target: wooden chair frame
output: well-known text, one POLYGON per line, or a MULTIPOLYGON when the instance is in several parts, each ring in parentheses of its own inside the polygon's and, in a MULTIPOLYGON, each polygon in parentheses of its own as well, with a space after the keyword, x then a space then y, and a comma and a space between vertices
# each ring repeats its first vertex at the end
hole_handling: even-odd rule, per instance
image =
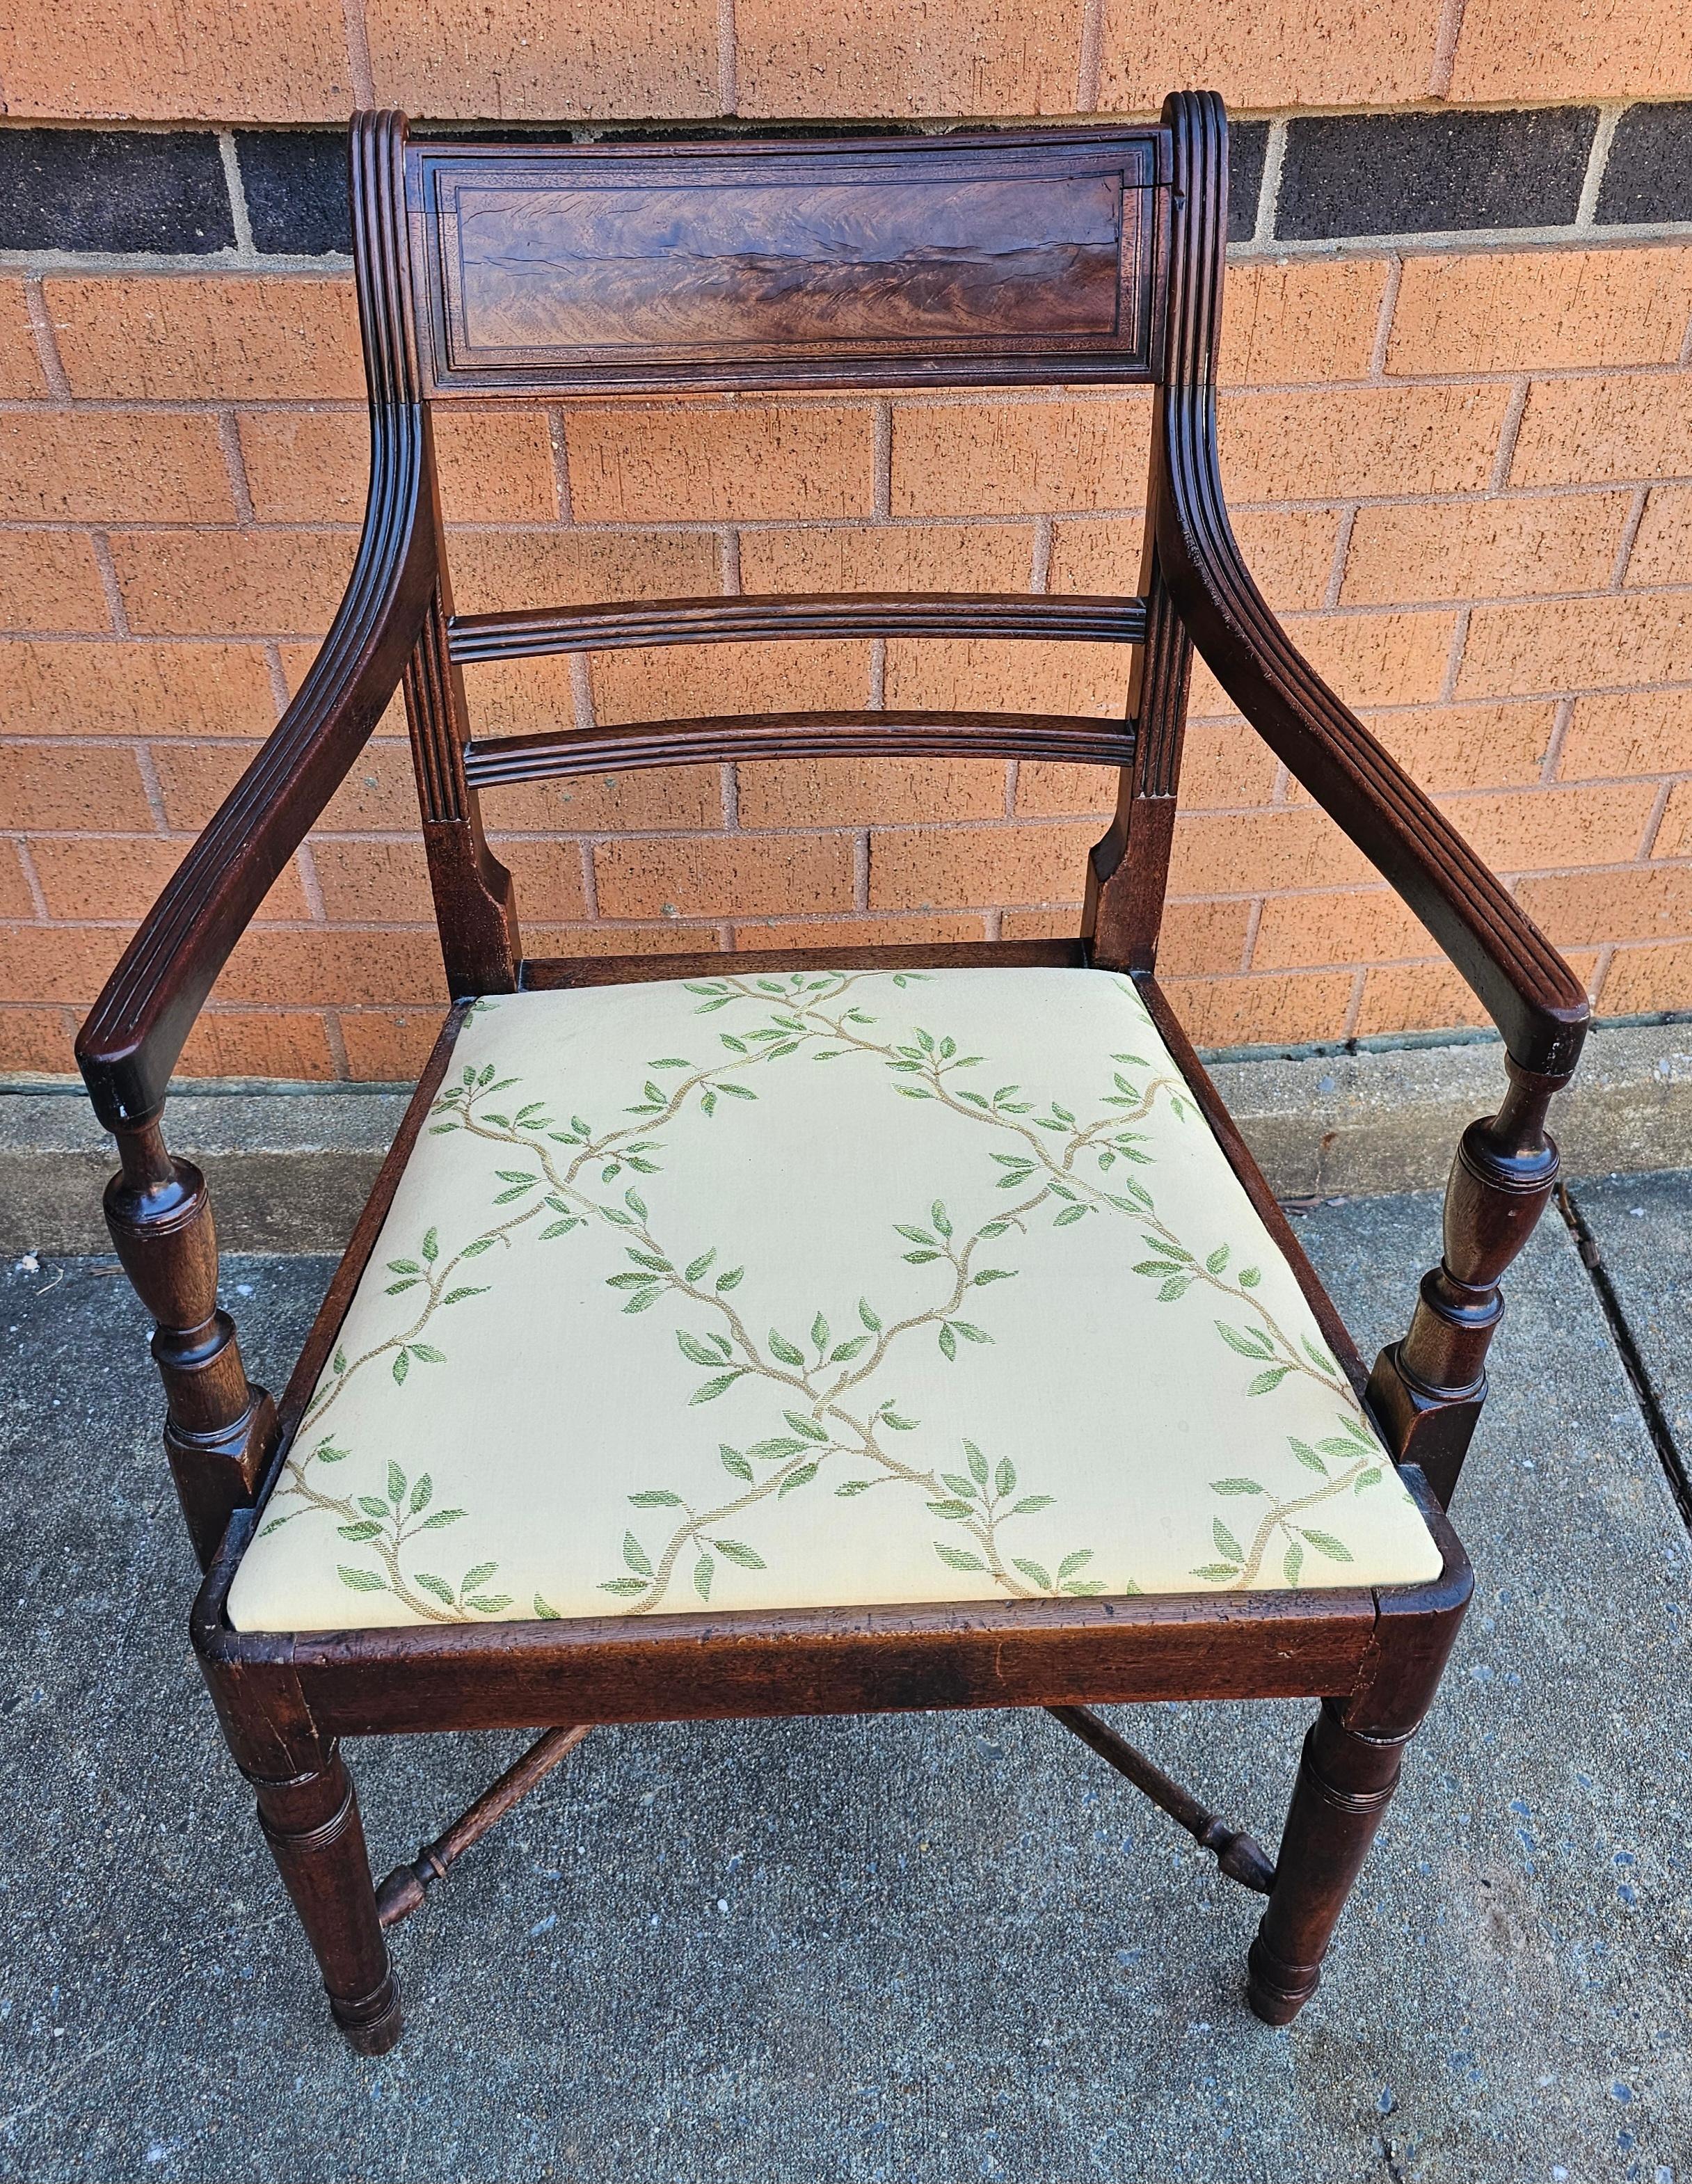
POLYGON ((402 2028, 385 1932, 472 1841, 596 1724, 941 1707, 1045 1706, 1269 1899, 1252 1956, 1248 1998, 1261 2017, 1286 2024, 1316 1989, 1322 1954, 1455 1637, 1472 1580, 1444 1516, 1485 1395, 1485 1354, 1502 1309, 1498 1284, 1552 1193, 1558 1165, 1545 1108, 1576 1065, 1588 1011, 1580 985, 1500 884, 1291 645, 1246 571, 1229 526, 1217 470, 1213 382, 1226 238, 1227 131, 1219 99, 1177 94, 1155 127, 867 142, 563 147, 415 142, 398 114, 359 114, 350 133, 359 295, 370 398, 372 485, 354 571, 331 632, 292 705, 140 928, 81 1032, 80 1066, 122 1161, 106 1199, 116 1250, 151 1315, 168 1407, 164 1441, 204 1578, 192 1637, 227 1738, 320 1965, 336 2021, 357 2051, 381 2053, 402 2028), (1102 967, 1131 973, 1242 1184, 1285 1255, 1444 1550, 1444 1575, 1421 1587, 476 1624, 304 1635, 237 1633, 225 1613, 228 1588, 368 1256, 473 995, 714 972, 719 956, 540 961, 522 956, 509 879, 484 841, 476 793, 488 784, 605 768, 837 752, 1061 756, 1120 768, 1118 813, 1092 855, 1083 930, 1072 941, 757 953, 750 966, 1026 964, 1102 967), (1148 381, 1155 390, 1144 566, 1136 599, 883 595, 709 599, 457 617, 447 578, 431 404, 732 387, 964 384, 1148 381), (1158 987, 1155 970, 1194 644, 1242 712, 1432 931, 1494 1017, 1506 1041, 1511 1087, 1500 1110, 1464 1133, 1447 1196, 1444 1258, 1425 1279, 1409 1332, 1366 1372, 1158 987), (165 1150, 159 1118, 182 1041, 235 943, 403 683, 453 1010, 279 1408, 248 1379, 217 1291, 217 1247, 203 1177, 165 1150), (476 322, 450 259, 471 160, 498 206, 499 178, 545 159, 640 177, 772 176, 799 192, 853 174, 899 189, 936 174, 1063 180, 1121 191, 1121 247, 1075 276, 1095 302, 1116 281, 1107 330, 1059 327, 821 346, 779 327, 757 348, 533 346, 476 322), (565 650, 749 638, 982 632, 1127 642, 1136 649, 1127 719, 871 712, 648 723, 483 742, 471 738, 461 671, 470 662, 565 650), (1272 1696, 1320 1698, 1277 1862, 1213 1816, 1090 1712, 1096 1702, 1272 1696), (363 1734, 556 1725, 452 1827, 376 1887, 339 1740, 363 1734))

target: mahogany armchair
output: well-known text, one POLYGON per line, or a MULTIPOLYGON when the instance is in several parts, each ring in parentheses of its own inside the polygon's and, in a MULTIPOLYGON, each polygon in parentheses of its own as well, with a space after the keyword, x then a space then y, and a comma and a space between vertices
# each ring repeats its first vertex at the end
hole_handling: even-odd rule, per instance
POLYGON ((402 2029, 387 1937, 458 1855, 596 1724, 911 1708, 1046 1707, 1267 1899, 1247 1987, 1259 2016, 1284 2025, 1315 1991, 1327 1942, 1436 1686, 1472 1582, 1444 1514, 1482 1405, 1500 1280, 1554 1187, 1546 1104, 1576 1066, 1587 1011, 1580 986, 1512 899, 1285 638, 1240 560, 1219 487, 1212 391, 1226 237, 1227 125, 1214 95, 1175 95, 1158 125, 869 141, 626 145, 411 140, 398 114, 359 114, 350 131, 357 272, 374 443, 368 511, 347 596, 299 696, 142 924, 81 1034, 80 1066, 122 1158, 106 1202, 116 1250, 156 1323, 168 1457, 202 1568, 192 1642, 346 2038, 379 2054, 402 2029), (737 597, 454 615, 431 440, 433 405, 739 389, 1130 382, 1155 389, 1140 595, 737 597), (1508 1054, 1507 1098, 1464 1134, 1448 1194, 1444 1246, 1404 1338, 1365 1369, 1158 986, 1155 967, 1194 646, 1242 712, 1433 932, 1497 1022, 1508 1054), (481 788, 603 770, 843 753, 1055 757, 1118 770, 1118 813, 1092 855, 1083 929, 1072 940, 559 961, 523 956, 509 880, 482 837, 481 788), (203 1178, 160 1134, 168 1081, 188 1029, 242 931, 403 684, 452 1007, 404 1125, 280 1406, 249 1380, 217 1292, 217 1251, 203 1178), (465 671, 528 655, 746 638, 978 633, 1115 641, 1134 649, 1127 719, 868 710, 578 727, 491 741, 472 734, 465 671), (1096 1703, 1250 1696, 1318 1698, 1277 1859, 1215 1817, 1090 1711, 1096 1703), (412 1862, 374 1884, 341 1739, 490 1726, 543 1729, 528 1755, 412 1862))

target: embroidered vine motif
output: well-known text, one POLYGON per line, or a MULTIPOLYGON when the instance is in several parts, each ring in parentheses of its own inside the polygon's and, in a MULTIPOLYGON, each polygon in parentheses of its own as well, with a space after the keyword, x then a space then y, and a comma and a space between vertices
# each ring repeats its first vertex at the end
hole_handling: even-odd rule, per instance
MULTIPOLYGON (((331 1414, 359 1377, 385 1368, 398 1391, 414 1389, 445 1361, 454 1308, 487 1293, 517 1244, 551 1246, 601 1226, 615 1232, 624 1262, 605 1284, 629 1316, 665 1306, 679 1352, 702 1373, 687 1407, 707 1407, 743 1383, 768 1394, 768 1431, 738 1445, 704 1434, 696 1492, 651 1484, 629 1493, 632 1515, 600 1591, 629 1613, 650 1613, 682 1585, 708 1602, 723 1563, 759 1572, 758 1513, 795 1494, 918 1496, 933 1524, 932 1551, 949 1569, 982 1574, 1010 1598, 1104 1593, 1095 1546, 1069 1537, 1021 1452, 991 1447, 991 1435, 931 1447, 921 1418, 904 1415, 889 1379, 915 1343, 932 1343, 951 1367, 995 1340, 999 1285, 1016 1279, 1018 1245, 1038 1226, 1061 1231, 1099 1220, 1130 1223, 1147 1256, 1132 1264, 1166 1308, 1202 1298, 1219 1343, 1239 1360, 1250 1397, 1269 1397, 1289 1379, 1321 1387, 1336 1403, 1336 1433, 1316 1445, 1287 1439, 1311 1485, 1289 1498, 1243 1474, 1214 1479, 1211 1490, 1250 1519, 1247 1542, 1219 1513, 1211 1525, 1216 1558, 1192 1568, 1198 1585, 1250 1586, 1274 1551, 1286 1585, 1299 1585, 1307 1552, 1345 1563, 1351 1551, 1310 1513, 1380 1485, 1384 1462, 1339 1367, 1308 1334, 1283 1329, 1261 1292, 1261 1270, 1228 1240, 1183 1239, 1136 1171, 1154 1165, 1141 1124, 1160 1100, 1178 1124, 1202 1128, 1183 1081, 1125 1046, 1109 1056, 1108 1087, 1072 1106, 1007 1082, 987 1089, 988 1061, 942 1028, 911 1023, 890 1031, 865 1005, 893 988, 920 1008, 925 973, 841 972, 690 981, 699 1032, 717 1050, 656 1056, 615 1119, 564 1112, 516 1077, 470 1065, 434 1104, 429 1128, 498 1148, 488 1226, 446 1249, 436 1226, 384 1265, 395 1310, 390 1330, 350 1357, 338 1346, 304 1416, 262 1532, 313 1514, 334 1518, 338 1539, 360 1555, 337 1565, 349 1591, 389 1593, 418 1618, 442 1622, 503 1614, 515 1604, 489 1560, 449 1576, 434 1568, 465 1508, 434 1507, 432 1478, 388 1462, 380 1491, 341 1491, 349 1449, 336 1440, 331 1414), (886 1072, 893 1095, 936 1105, 979 1136, 983 1204, 967 1212, 938 1197, 890 1225, 889 1246, 932 1284, 925 1305, 895 1316, 871 1295, 818 1302, 810 1319, 760 1331, 746 1323, 737 1296, 747 1273, 728 1236, 684 1238, 670 1232, 636 1180, 664 1173, 666 1131, 693 1111, 709 1121, 754 1103, 771 1070, 869 1064, 886 1072)), ((1122 978, 1125 1023, 1147 1025, 1138 997, 1122 978)), ((560 1612, 537 1593, 532 1613, 547 1618, 560 1612)))

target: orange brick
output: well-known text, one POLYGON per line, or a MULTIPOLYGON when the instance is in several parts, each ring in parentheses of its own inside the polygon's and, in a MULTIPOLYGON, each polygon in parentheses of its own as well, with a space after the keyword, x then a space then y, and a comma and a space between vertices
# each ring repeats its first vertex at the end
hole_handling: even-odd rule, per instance
MULTIPOLYGON (((138 919, 151 907, 190 849, 186 837, 170 840, 153 835, 125 836, 105 834, 85 838, 37 838, 31 849, 50 916, 67 920, 138 919)), ((301 921, 309 916, 298 870, 290 863, 269 891, 255 915, 259 921, 301 921)))
POLYGON ((718 952, 721 945, 719 929, 715 925, 692 925, 667 922, 659 924, 610 924, 525 928, 525 946, 531 960, 565 960, 619 956, 642 956, 718 952))
POLYGON ((494 853, 513 874, 520 916, 548 925, 562 919, 582 918, 587 915, 581 847, 576 842, 519 838, 495 841, 494 853))
POLYGON ((1169 885, 1172 894, 1198 895, 1221 893, 1256 894, 1365 881, 1375 876, 1366 861, 1322 813, 1309 807, 1289 806, 1226 816, 1186 815, 1177 818, 1169 885))
POLYGON ((850 10, 796 8, 779 0, 737 0, 736 17, 739 111, 749 115, 920 115, 1056 114, 1073 112, 1081 36, 1080 16, 1061 0, 995 0, 975 8, 910 7, 903 0, 860 0, 850 10))
MULTIPOLYGON (((1344 702, 1352 707, 1424 703, 1437 699, 1444 682, 1456 618, 1450 612, 1372 613, 1345 615, 1288 615, 1284 622, 1289 637, 1344 702)), ((1201 661, 1195 661, 1190 694, 1190 710, 1199 717, 1231 712, 1233 705, 1201 661)))
MULTIPOLYGON (((369 429, 362 410, 303 408, 248 413, 239 421, 242 449, 255 513, 261 522, 348 522, 361 519, 368 493, 369 429)), ((546 420, 527 413, 444 411, 435 417, 435 435, 445 513, 449 522, 555 521, 558 511, 546 420)))
POLYGON ((854 710, 866 704, 869 684, 868 643, 828 640, 812 643, 726 644, 605 652, 593 656, 592 681, 597 714, 602 722, 811 710, 854 710))
POLYGON ((21 279, 0 279, 0 399, 25 399, 42 396, 48 392, 34 338, 21 279))
MULTIPOLYGON (((317 823, 313 833, 388 833, 409 836, 417 834, 420 823, 409 744, 385 736, 370 740, 362 749, 317 823)), ((177 819, 178 799, 204 798, 223 780, 218 798, 231 785, 240 763, 214 767, 217 752, 175 752, 163 747, 153 753, 173 824, 188 823, 177 819)))
POLYGON ((906 639, 888 640, 886 655, 885 701, 889 706, 966 711, 1038 711, 1122 717, 1125 712, 1133 655, 1127 646, 1105 644, 1032 642, 1010 639, 906 639))
POLYGON ((442 1012, 426 1009, 403 1011, 341 1011, 337 1017, 351 1077, 356 1081, 411 1084, 421 1072, 441 1029, 442 1012))
POLYGON ((231 489, 214 420, 204 415, 80 410, 37 410, 0 414, 0 501, 14 516, 92 521, 231 522, 236 516, 231 489))
POLYGON ((175 736, 264 733, 274 722, 274 704, 264 655, 257 646, 19 642, 0 644, 0 715, 28 734, 175 736))
POLYGON ((292 0, 286 8, 251 4, 251 0, 174 0, 169 8, 137 9, 130 0, 80 0, 71 36, 64 11, 50 0, 21 0, 0 33, 0 75, 13 117, 331 120, 341 125, 355 99, 339 0, 292 0))
POLYGON ((872 413, 866 404, 838 403, 804 406, 759 402, 733 406, 703 403, 571 410, 565 425, 572 506, 578 522, 837 517, 870 514, 874 501, 872 413))
POLYGON ((1387 504, 1359 509, 1351 538, 1341 596, 1344 604, 1472 599, 1606 588, 1631 505, 1631 494, 1616 493, 1550 498, 1517 497, 1455 504, 1387 504))
POLYGON ((1319 892, 1273 894, 1264 902, 1251 958, 1253 969, 1261 971, 1403 960, 1431 954, 1434 945, 1424 927, 1395 894, 1375 889, 1366 892, 1319 892))
POLYGON ((1162 976, 1229 972, 1238 970, 1244 953, 1250 918, 1250 905, 1241 901, 1166 903, 1158 951, 1158 967, 1162 976))
POLYGON ((593 852, 600 913, 611 918, 732 916, 850 909, 853 899, 853 843, 845 836, 734 836, 679 842, 652 839, 604 843, 593 852))
POLYGON ((456 532, 448 541, 448 557, 456 608, 464 614, 515 610, 530 607, 716 594, 720 588, 718 548, 714 538, 704 534, 565 530, 518 532, 456 532))
POLYGON ((94 1000, 127 943, 127 930, 102 926, 68 927, 28 923, 0 927, 0 1001, 18 1001, 34 1006, 59 1002, 84 1009, 94 1000))
POLYGON ((1467 0, 1455 60, 1450 97, 1460 102, 1489 103, 1682 97, 1692 94, 1692 25, 1678 0, 1584 0, 1576 8, 1561 0, 1467 0))
POLYGON ((199 1017, 187 1038, 177 1067, 184 1078, 247 1078, 303 1081, 331 1079, 337 1074, 323 1015, 315 1011, 253 1012, 212 1008, 199 1017))
POLYGON ((1261 387, 1290 382, 1364 378, 1370 370, 1389 269, 1386 259, 1359 258, 1336 261, 1250 262, 1229 272, 1217 370, 1222 385, 1261 387))
POLYGON ((1692 380, 1684 372, 1650 373, 1622 377, 1569 377, 1532 382, 1512 460, 1511 482, 1517 485, 1641 481, 1692 474, 1692 380))
POLYGON ((70 1010, 11 1006, 0 1009, 0 1070, 10 1073, 70 1078, 75 1072, 73 1048, 76 1017, 70 1010))
POLYGON ((927 524, 844 525, 816 530, 747 530, 740 537, 742 587, 747 593, 871 591, 1023 591, 1029 585, 1032 552, 1032 526, 1021 523, 973 526, 927 524))
POLYGON ((1627 566, 1626 582, 1629 587, 1673 583, 1681 580, 1692 562, 1692 488, 1658 487, 1650 492, 1643 520, 1627 566))
POLYGON ((1569 780, 1677 772, 1692 766, 1692 691, 1639 691, 1582 698, 1576 704, 1558 767, 1559 778, 1569 780))
POLYGON ((1134 507, 1144 499, 1149 442, 1149 404, 1138 393, 1103 399, 898 404, 893 413, 890 504, 894 515, 1007 515, 1134 507))
POLYGON ((77 532, 0 531, 0 617, 11 630, 102 633, 110 629, 109 616, 97 563, 87 535, 77 532))
POLYGON ((487 790, 481 798, 485 823, 491 832, 557 832, 591 833, 664 830, 716 829, 723 822, 721 772, 715 765, 668 767, 577 777, 487 790))
POLYGON ((1270 393, 1236 393, 1221 397, 1219 436, 1222 471, 1229 497, 1238 502, 1382 496, 1405 492, 1454 493, 1479 490, 1490 476, 1510 393, 1502 384, 1296 389, 1270 393))
POLYGON ((310 276, 52 276, 44 284, 47 309, 72 391, 78 396, 151 400, 362 398, 365 390, 354 299, 350 278, 310 276))
MULTIPOLYGON (((1275 788, 1279 762, 1255 732, 1238 722, 1189 722, 1183 749, 1180 789, 1183 808, 1234 808, 1269 800, 1275 788)), ((1118 776, 1113 768, 1044 761, 1024 761, 1018 769, 1016 805, 1017 816, 1057 816, 1086 813, 1105 818, 1116 809, 1118 776)))
POLYGON ((1097 826, 1028 823, 991 827, 877 829, 871 838, 870 906, 878 910, 921 910, 974 905, 989 907, 1077 901, 1086 874, 1088 850, 1099 833, 1097 826))
POLYGON ((111 547, 126 615, 137 632, 167 635, 217 634, 292 634, 326 629, 352 571, 356 544, 347 532, 288 530, 265 532, 209 531, 133 531, 112 533, 111 547))
POLYGON ((1657 858, 1681 858, 1692 856, 1692 782, 1682 781, 1671 790, 1652 848, 1651 855, 1657 858))
POLYGON ((1458 694, 1464 697, 1567 689, 1596 682, 1609 683, 1692 681, 1692 592, 1639 593, 1606 599, 1564 600, 1551 612, 1529 608, 1480 607, 1473 612, 1458 681, 1458 694))
POLYGON ((436 116, 480 119, 705 116, 717 114, 717 14, 712 0, 621 0, 614 8, 559 8, 540 0, 365 0, 370 53, 378 101, 436 116))
POLYGON ((20 850, 15 844, 0 842, 0 920, 31 920, 35 915, 35 900, 20 861, 20 850))
POLYGON ((1443 961, 1372 969, 1366 976, 1355 1036, 1376 1036, 1403 1031, 1483 1026, 1490 1021, 1488 1012, 1458 972, 1443 961))
POLYGON ((326 917, 335 923, 433 923, 434 913, 424 850, 420 838, 374 841, 328 838, 313 838, 312 855, 326 917))
POLYGON ((231 741, 220 744, 161 743, 151 754, 160 783, 167 824, 175 830, 198 833, 209 820, 260 747, 258 744, 231 741))
MULTIPOLYGON (((1556 707, 1547 702, 1500 705, 1471 705, 1371 713, 1364 723, 1421 787, 1430 792, 1528 784, 1538 781, 1555 726, 1556 707)), ((1294 782, 1288 793, 1300 799, 1307 793, 1294 782)))
MULTIPOLYGON (((1277 612, 1322 606, 1325 599, 1339 530, 1340 515, 1337 509, 1305 507, 1284 510, 1245 510, 1234 515, 1234 530, 1250 571, 1277 612)), ((1133 595, 1138 589, 1143 518, 1060 521, 1055 526, 1048 588, 1055 593, 1133 595)))
POLYGON ((28 829, 117 830, 152 833, 153 822, 134 754, 127 749, 92 744, 16 744, 0 747, 0 806, 13 826, 28 829))
POLYGON ((739 921, 733 928, 733 945, 740 952, 767 951, 778 949, 875 947, 900 945, 940 945, 983 940, 986 928, 981 914, 958 913, 949 916, 885 916, 836 919, 739 921))
POLYGON ((1525 880, 1515 890, 1524 908, 1558 946, 1600 945, 1613 940, 1652 940, 1692 936, 1692 866, 1656 865, 1619 870, 1561 873, 1525 880))
POLYGON ((1514 794, 1461 796, 1439 800, 1446 816, 1486 864, 1507 872, 1618 862, 1636 855, 1658 792, 1655 783, 1533 788, 1514 794))
POLYGON ((1620 948, 1616 953, 1599 998, 1600 1013, 1607 1017, 1667 1011, 1682 1011, 1692 1006, 1692 942, 1666 945, 1620 948))
POLYGON ((1288 1044, 1337 1037, 1343 1032, 1354 981, 1349 970, 1218 978, 1172 978, 1164 988, 1177 1015, 1194 1044, 1205 1048, 1288 1044))
POLYGON ((1078 891, 1073 901, 1032 909, 1008 909, 999 914, 1000 937, 1006 939, 1073 939, 1079 934, 1083 912, 1081 898, 1078 891))
POLYGON ((738 812, 742 826, 756 828, 877 825, 1002 817, 1006 805, 1006 766, 1001 759, 863 759, 843 758, 743 764, 738 773, 738 812))
POLYGON ((1216 8, 1196 0, 1105 0, 1099 110, 1154 115, 1172 86, 1213 86, 1233 108, 1393 104, 1425 97, 1432 64, 1436 17, 1426 10, 1394 7, 1386 0, 1318 0, 1291 8, 1216 8))
POLYGON ((1673 363, 1679 353, 1692 304, 1692 254, 1680 248, 1633 248, 1415 256, 1405 259, 1386 359, 1389 374, 1520 370, 1564 366, 1673 363))
POLYGON ((217 984, 220 1000, 284 1006, 317 1006, 326 1002, 387 1005, 444 1001, 446 989, 439 947, 435 933, 400 930, 301 929, 280 927, 252 931, 238 944, 217 984))

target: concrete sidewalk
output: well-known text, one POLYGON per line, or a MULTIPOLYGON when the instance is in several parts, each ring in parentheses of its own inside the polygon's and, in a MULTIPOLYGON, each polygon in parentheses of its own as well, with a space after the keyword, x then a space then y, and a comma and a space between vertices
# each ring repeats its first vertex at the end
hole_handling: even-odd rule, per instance
MULTIPOLYGON (((193 1575, 153 1430, 159 1402, 140 1310, 109 1260, 45 1261, 5 1275, 0 1383, 0 1695, 6 1807, 0 1853, 0 2174, 32 2180, 186 2178, 213 2184, 473 2180, 923 2180, 1483 2184, 1692 2183, 1688 1966, 1692 1964, 1692 1599, 1687 1536, 1665 1475, 1692 1429, 1692 1177, 1632 1177, 1576 1189, 1605 1268, 1598 1281, 1553 1215, 1515 1273, 1489 1411, 1455 1513, 1479 1585, 1453 1668, 1338 1937, 1323 1990, 1289 2033, 1258 2025, 1240 2002, 1244 1949, 1260 1908, 1100 1763, 1039 1715, 938 1716, 598 1731, 398 1936, 410 2030, 380 2064, 355 2061, 330 2031, 308 1956, 218 1736, 183 1634, 193 1575), (1623 1367, 1629 1350, 1649 1379, 1644 1410, 1623 1367)), ((1123 1726, 1230 1816, 1274 1841, 1309 1708, 1304 1704, 1124 1709, 1123 1726)), ((1401 1329, 1416 1279, 1437 1246, 1437 1196, 1325 1205, 1300 1228, 1366 1352, 1401 1329)), ((435 1831, 522 1743, 493 1736, 365 1746, 354 1754, 377 1870, 435 1831)), ((277 1386, 330 1268, 320 1257, 225 1262, 254 1370, 277 1386)))

